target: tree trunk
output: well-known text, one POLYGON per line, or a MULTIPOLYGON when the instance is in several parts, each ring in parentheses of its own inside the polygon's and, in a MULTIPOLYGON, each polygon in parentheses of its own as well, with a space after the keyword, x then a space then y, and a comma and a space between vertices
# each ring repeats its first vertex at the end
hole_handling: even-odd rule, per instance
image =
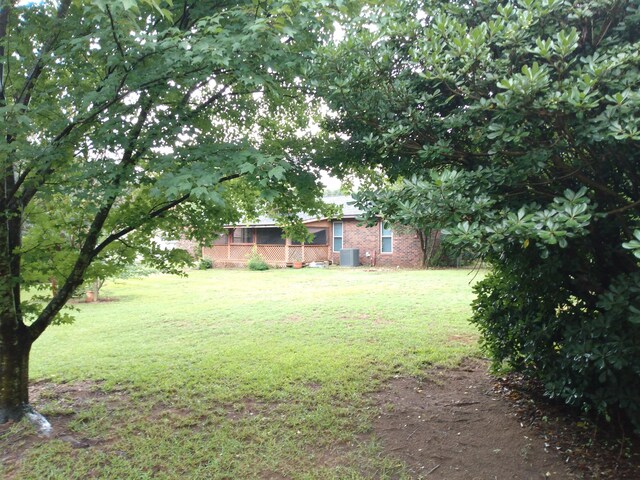
POLYGON ((427 269, 429 265, 428 246, 428 239, 430 234, 430 230, 425 231, 418 229, 417 231, 418 237, 420 241, 420 246, 422 254, 421 262, 421 266, 423 269, 427 269))
MULTIPOLYGON (((18 420, 31 410, 29 406, 28 383, 28 368, 31 343, 26 326, 21 326, 16 329, 12 328, 3 328, 0 332, 0 423, 4 423, 10 420, 18 420)), ((12 322, 2 322, 6 325, 12 322)))
POLYGON ((93 281, 93 287, 92 289, 94 293, 94 301, 97 302, 99 301, 99 292, 104 282, 104 280, 98 278, 93 281))
POLYGON ((438 247, 440 242, 439 243, 440 230, 435 230, 435 233, 432 229, 430 232, 429 230, 429 238, 431 242, 431 246, 428 258, 428 264, 430 264, 436 251, 438 247))

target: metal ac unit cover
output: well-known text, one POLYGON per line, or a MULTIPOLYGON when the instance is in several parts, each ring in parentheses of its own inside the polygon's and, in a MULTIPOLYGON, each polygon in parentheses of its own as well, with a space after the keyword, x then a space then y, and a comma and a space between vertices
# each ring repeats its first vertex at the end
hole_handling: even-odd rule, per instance
POLYGON ((355 267, 360 265, 359 256, 359 249, 351 248, 353 249, 342 249, 340 252, 340 265, 347 267, 355 267))

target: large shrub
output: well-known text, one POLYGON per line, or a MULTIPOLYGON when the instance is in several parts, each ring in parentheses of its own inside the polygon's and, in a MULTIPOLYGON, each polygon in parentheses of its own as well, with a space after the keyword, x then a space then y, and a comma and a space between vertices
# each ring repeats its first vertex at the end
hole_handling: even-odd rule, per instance
POLYGON ((541 381, 550 397, 564 399, 569 404, 592 409, 606 416, 616 413, 625 413, 636 427, 640 427, 640 381, 640 306, 640 274, 620 275, 597 300, 596 305, 590 306, 574 295, 564 273, 573 259, 563 255, 553 255, 550 262, 540 263, 534 253, 504 265, 496 264, 492 272, 475 287, 477 297, 474 303, 474 315, 472 321, 477 324, 483 336, 483 346, 491 355, 496 367, 504 363, 541 381))
POLYGON ((608 415, 622 410, 639 427, 640 353, 638 349, 638 284, 640 248, 640 39, 640 14, 636 0, 546 0, 412 1, 374 5, 346 27, 345 40, 324 50, 320 69, 328 85, 323 94, 336 113, 324 123, 332 138, 325 150, 326 165, 336 172, 355 171, 386 180, 390 186, 363 198, 360 205, 375 212, 381 202, 393 196, 394 209, 385 214, 400 217, 398 222, 445 229, 450 242, 487 260, 494 272, 479 285, 474 318, 482 331, 486 348, 495 358, 542 380, 550 396, 608 415))

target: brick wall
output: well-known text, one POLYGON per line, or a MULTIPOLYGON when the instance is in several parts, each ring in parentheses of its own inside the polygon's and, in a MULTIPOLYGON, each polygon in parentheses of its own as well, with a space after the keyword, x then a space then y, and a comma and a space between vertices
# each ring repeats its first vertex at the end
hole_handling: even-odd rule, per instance
MULTIPOLYGON (((381 253, 381 237, 380 224, 373 227, 358 226, 356 220, 346 218, 343 222, 343 248, 359 248, 360 261, 362 265, 371 265, 375 259, 375 266, 388 267, 421 268, 422 253, 420 246, 420 241, 416 233, 407 229, 393 232, 392 243, 392 253, 381 253), (370 258, 365 255, 367 251, 371 254, 370 258)), ((332 259, 335 264, 339 264, 339 253, 332 253, 332 259)))

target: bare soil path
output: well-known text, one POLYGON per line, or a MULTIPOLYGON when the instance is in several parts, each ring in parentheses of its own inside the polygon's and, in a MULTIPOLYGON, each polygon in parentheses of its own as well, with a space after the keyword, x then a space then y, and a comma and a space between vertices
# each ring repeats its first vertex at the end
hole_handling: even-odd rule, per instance
POLYGON ((414 378, 396 378, 374 397, 381 412, 374 425, 374 434, 381 440, 385 454, 394 456, 410 465, 414 478, 453 480, 536 479, 640 479, 640 471, 637 453, 627 461, 621 461, 613 451, 610 455, 602 455, 602 446, 592 445, 591 449, 580 449, 581 436, 575 434, 576 422, 564 415, 549 423, 556 412, 552 406, 546 406, 548 411, 538 410, 531 399, 524 398, 487 373, 487 363, 477 360, 468 360, 461 367, 454 369, 432 369, 422 381, 414 378), (551 435, 538 425, 543 418, 549 432, 561 433, 562 435, 551 435))

